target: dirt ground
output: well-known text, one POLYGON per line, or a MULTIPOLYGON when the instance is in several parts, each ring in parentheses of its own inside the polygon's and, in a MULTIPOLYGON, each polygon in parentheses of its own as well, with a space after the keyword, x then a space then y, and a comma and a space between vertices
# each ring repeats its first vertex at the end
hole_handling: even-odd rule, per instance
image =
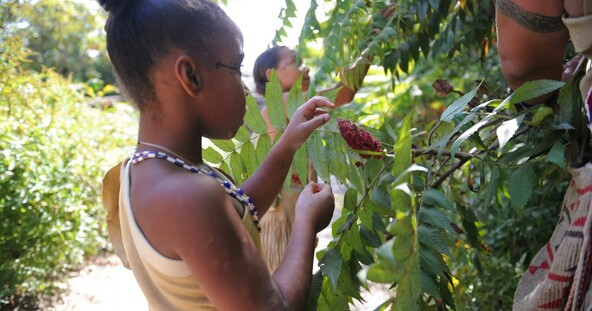
MULTIPOLYGON (((125 269, 116 255, 110 255, 92 261, 80 271, 71 276, 68 282, 69 291, 55 307, 48 309, 54 311, 107 311, 149 310, 146 301, 130 270, 125 269)), ((357 311, 373 310, 388 298, 388 293, 384 285, 372 284, 369 292, 364 291, 361 296, 365 299, 365 303, 357 303, 350 308, 357 311)), ((330 227, 318 233, 319 241, 317 250, 325 249, 331 238, 330 227)), ((336 211, 334 215, 334 219, 338 218, 343 199, 342 190, 333 186, 336 197, 336 211)), ((315 259, 315 271, 319 268, 315 259)))

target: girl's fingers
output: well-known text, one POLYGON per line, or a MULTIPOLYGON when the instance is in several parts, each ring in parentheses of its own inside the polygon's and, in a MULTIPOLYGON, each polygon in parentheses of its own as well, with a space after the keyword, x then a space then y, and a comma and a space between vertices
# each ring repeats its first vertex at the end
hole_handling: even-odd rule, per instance
POLYGON ((327 111, 323 109, 317 108, 314 113, 315 116, 322 115, 322 114, 326 114, 327 112, 327 111))
POLYGON ((314 97, 310 99, 307 103, 306 107, 311 111, 315 110, 320 107, 335 108, 335 105, 329 101, 326 97, 318 96, 314 96, 314 97))

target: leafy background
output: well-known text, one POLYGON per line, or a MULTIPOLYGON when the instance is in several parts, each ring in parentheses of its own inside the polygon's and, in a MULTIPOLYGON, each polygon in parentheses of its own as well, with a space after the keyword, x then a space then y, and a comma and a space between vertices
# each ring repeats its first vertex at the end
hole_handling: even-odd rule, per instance
MULTIPOLYGON (((332 121, 317 131, 297 153, 292 167, 303 181, 309 159, 321 180, 329 182, 330 176, 347 187, 340 216, 332 225, 333 240, 316 256, 321 265, 314 279, 308 308, 312 310, 347 310, 353 301, 361 299, 360 290, 374 282, 390 285, 392 296, 377 310, 477 310, 510 309, 514 289, 528 262, 552 232, 569 178, 566 166, 579 155, 582 108, 574 90, 581 75, 577 74, 567 81, 533 81, 511 95, 501 75, 495 40, 493 1, 311 1, 299 39, 298 53, 315 72, 309 93, 302 94, 300 84, 292 88, 286 108, 275 80, 271 82, 267 100, 270 115, 279 135, 285 127, 284 115, 291 115, 298 105, 317 90, 341 80, 347 85, 361 87, 354 102, 332 111, 332 121), (383 142, 384 159, 365 159, 342 140, 335 120, 340 117, 357 123, 383 142), (524 109, 519 102, 559 89, 559 105, 524 109), (365 61, 372 65, 361 86, 358 82, 365 61), (452 86, 442 91, 442 82, 452 86)), ((100 200, 100 182, 105 170, 130 151, 136 132, 136 111, 120 97, 106 57, 102 27, 105 15, 76 1, 0 0, 0 229, 0 309, 38 309, 48 305, 64 290, 64 278, 91 257, 110 252, 100 200)), ((226 170, 239 182, 249 177, 273 144, 253 99, 249 97, 245 125, 232 141, 210 141, 203 159, 226 170)), ((285 25, 277 31, 275 42, 280 43, 296 12, 294 2, 287 0, 281 15, 285 25)))

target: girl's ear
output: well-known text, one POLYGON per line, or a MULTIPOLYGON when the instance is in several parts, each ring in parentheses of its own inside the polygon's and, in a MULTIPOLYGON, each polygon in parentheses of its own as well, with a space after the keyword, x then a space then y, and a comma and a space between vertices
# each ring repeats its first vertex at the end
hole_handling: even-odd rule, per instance
POLYGON ((186 55, 183 55, 176 59, 175 66, 175 72, 177 80, 179 81, 184 89, 190 96, 194 97, 198 95, 201 90, 203 86, 199 72, 197 66, 197 64, 194 59, 186 55))
POLYGON ((270 81, 272 71, 271 67, 269 70, 268 68, 265 72, 266 80, 269 81, 270 81))

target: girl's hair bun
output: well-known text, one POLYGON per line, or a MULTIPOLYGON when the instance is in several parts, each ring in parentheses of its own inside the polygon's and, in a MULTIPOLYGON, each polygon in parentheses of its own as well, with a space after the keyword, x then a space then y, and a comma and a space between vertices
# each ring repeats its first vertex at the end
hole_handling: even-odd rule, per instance
POLYGON ((125 10, 129 7, 133 6, 139 0, 98 0, 100 4, 104 9, 104 10, 108 12, 112 15, 116 15, 125 10))

